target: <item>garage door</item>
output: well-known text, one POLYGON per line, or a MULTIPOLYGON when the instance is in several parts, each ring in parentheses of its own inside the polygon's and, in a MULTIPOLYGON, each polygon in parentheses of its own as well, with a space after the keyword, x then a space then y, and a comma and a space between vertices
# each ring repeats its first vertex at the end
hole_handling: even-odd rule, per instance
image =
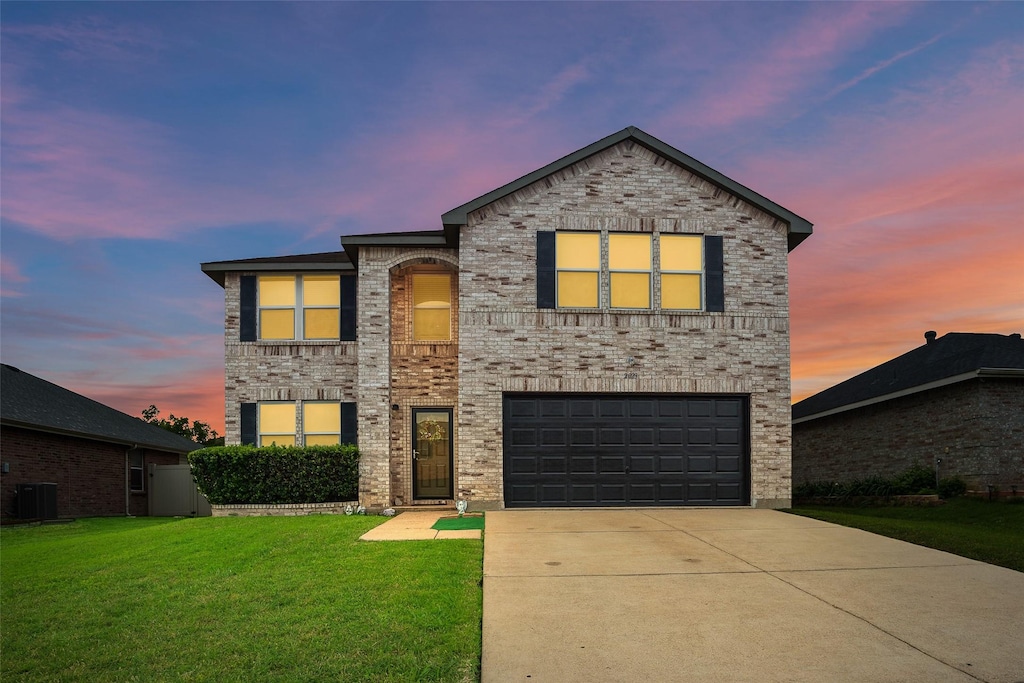
POLYGON ((718 505, 749 505, 749 440, 747 424, 747 399, 742 396, 539 394, 505 394, 504 399, 504 490, 506 507, 718 505))

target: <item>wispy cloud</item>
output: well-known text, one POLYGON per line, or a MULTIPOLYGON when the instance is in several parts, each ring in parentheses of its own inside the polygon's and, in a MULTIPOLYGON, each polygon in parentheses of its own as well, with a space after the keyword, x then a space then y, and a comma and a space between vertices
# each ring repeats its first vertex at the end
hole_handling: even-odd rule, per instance
POLYGON ((938 34, 927 40, 909 49, 905 50, 866 69, 853 78, 835 87, 824 96, 821 101, 826 101, 862 82, 902 60, 915 54, 953 33, 953 29, 938 34))
POLYGON ((149 51, 159 49, 162 43, 160 33, 151 26, 134 23, 116 22, 98 15, 58 23, 40 24, 5 24, 0 31, 7 42, 30 41, 48 44, 46 49, 56 51, 62 58, 80 60, 102 60, 107 62, 137 64, 141 55, 149 51))

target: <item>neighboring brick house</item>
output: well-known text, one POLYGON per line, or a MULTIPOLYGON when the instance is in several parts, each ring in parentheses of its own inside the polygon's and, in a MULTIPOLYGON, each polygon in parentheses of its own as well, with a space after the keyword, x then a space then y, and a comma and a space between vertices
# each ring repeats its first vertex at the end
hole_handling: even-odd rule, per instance
POLYGON ((1008 493, 1015 487, 1024 494, 1024 342, 1019 335, 949 333, 938 339, 935 332, 927 332, 926 344, 793 405, 793 482, 844 481, 875 475, 890 476, 915 465, 937 467, 941 477, 961 476, 973 490, 986 491, 991 486, 1008 493))
POLYGON ((2 463, 2 517, 6 521, 17 517, 16 489, 19 484, 56 483, 57 517, 148 515, 149 485, 146 475, 150 465, 175 465, 183 462, 187 453, 200 447, 190 440, 116 410, 4 363, 0 368, 0 459, 2 463))
POLYGON ((441 504, 464 498, 475 508, 549 506, 728 505, 782 508, 791 502, 788 253, 811 233, 811 223, 632 126, 442 215, 442 230, 342 236, 340 252, 203 263, 203 271, 225 288, 226 443, 357 441, 361 451, 361 500, 366 506, 441 504))

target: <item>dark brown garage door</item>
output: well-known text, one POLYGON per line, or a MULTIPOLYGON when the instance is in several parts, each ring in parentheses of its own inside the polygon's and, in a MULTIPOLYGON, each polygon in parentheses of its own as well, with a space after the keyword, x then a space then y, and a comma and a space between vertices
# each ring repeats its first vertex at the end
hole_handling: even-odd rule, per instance
POLYGON ((749 434, 747 426, 747 398, 740 396, 619 395, 567 394, 505 394, 504 399, 504 490, 506 507, 722 505, 749 505, 749 434))

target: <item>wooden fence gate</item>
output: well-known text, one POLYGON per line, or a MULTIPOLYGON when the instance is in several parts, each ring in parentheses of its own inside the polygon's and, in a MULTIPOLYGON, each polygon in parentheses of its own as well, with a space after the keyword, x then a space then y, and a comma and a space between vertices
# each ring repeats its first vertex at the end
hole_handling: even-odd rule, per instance
POLYGON ((211 516, 212 512, 209 502, 198 490, 194 481, 188 464, 168 465, 149 464, 149 515, 166 517, 177 516, 193 517, 198 516, 211 516))

